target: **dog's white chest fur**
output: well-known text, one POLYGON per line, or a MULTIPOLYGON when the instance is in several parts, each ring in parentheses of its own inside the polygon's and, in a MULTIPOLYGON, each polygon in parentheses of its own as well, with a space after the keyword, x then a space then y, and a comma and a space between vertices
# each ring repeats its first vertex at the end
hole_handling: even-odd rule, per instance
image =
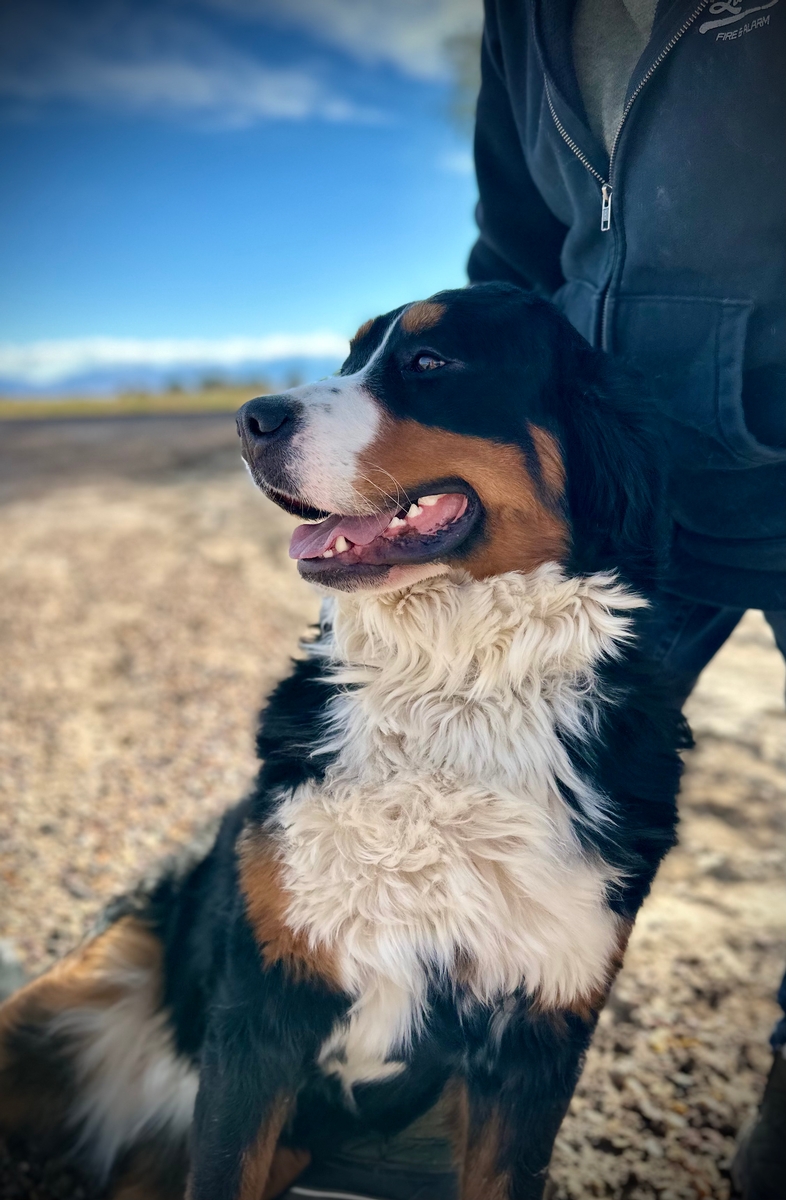
POLYGON ((334 636, 322 649, 348 689, 333 702, 331 748, 336 755, 322 784, 306 783, 284 800, 277 813, 277 837, 291 899, 288 922, 337 954, 345 987, 356 999, 351 1014, 322 1049, 322 1064, 350 1083, 382 1076, 398 1069, 388 1060, 423 1018, 429 980, 452 969, 480 1001, 492 1002, 522 987, 546 1006, 568 1004, 602 984, 618 943, 619 927, 604 898, 614 871, 581 848, 561 787, 571 788, 586 821, 603 821, 603 801, 573 770, 559 733, 585 736, 592 718, 594 670, 602 656, 614 653, 629 632, 625 611, 643 604, 607 576, 568 580, 551 564, 528 576, 513 573, 482 582, 454 576, 415 586, 402 593, 342 598, 336 605, 334 636))

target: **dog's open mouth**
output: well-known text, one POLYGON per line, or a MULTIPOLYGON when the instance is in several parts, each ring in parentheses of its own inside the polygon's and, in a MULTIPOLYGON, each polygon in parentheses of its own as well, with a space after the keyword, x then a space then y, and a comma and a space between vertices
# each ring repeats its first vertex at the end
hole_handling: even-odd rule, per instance
POLYGON ((400 564, 429 562, 448 554, 465 541, 480 516, 480 504, 471 489, 462 484, 462 490, 436 490, 436 484, 418 491, 418 499, 407 507, 368 516, 350 516, 332 514, 317 523, 297 526, 292 536, 289 553, 298 563, 301 573, 309 576, 349 572, 363 574, 374 568, 382 569, 400 564))

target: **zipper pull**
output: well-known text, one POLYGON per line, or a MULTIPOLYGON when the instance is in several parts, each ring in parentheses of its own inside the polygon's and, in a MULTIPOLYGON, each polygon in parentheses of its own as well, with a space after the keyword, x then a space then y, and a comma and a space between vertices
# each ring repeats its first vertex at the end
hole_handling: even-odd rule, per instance
POLYGON ((609 184, 603 183, 602 190, 601 231, 606 232, 610 230, 611 222, 612 192, 612 188, 609 184))

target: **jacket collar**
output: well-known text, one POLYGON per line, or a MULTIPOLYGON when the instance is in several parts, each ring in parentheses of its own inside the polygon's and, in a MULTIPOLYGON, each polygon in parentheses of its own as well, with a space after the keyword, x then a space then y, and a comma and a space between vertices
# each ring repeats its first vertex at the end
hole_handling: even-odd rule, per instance
MULTIPOLYGON (((551 95, 563 123, 571 136, 584 151, 597 170, 604 172, 608 167, 608 152, 591 131, 574 67, 572 48, 572 26, 577 0, 531 0, 532 25, 535 44, 551 95)), ((626 96, 626 102, 680 27, 697 8, 701 0, 659 0, 650 39, 632 73, 626 96)))

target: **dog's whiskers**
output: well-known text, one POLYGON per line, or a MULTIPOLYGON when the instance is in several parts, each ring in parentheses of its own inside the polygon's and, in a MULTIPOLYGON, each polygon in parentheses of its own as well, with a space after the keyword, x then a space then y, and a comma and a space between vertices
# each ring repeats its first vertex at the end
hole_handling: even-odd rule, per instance
POLYGON ((387 492, 366 475, 362 477, 382 494, 387 496, 390 499, 399 507, 403 507, 403 501, 408 501, 409 497, 406 491, 393 474, 377 463, 371 463, 371 469, 387 476, 391 481, 396 490, 395 496, 387 492))
MULTIPOLYGON (((395 496, 388 492, 377 484, 370 478, 364 475, 358 477, 367 483, 384 497, 395 505, 397 509, 401 507, 401 490, 395 480, 393 480, 400 494, 395 496)), ((382 507, 375 507, 375 511, 381 515, 384 510, 382 507)), ((366 503, 375 503, 367 497, 366 497, 362 497, 366 503)), ((353 490, 359 496, 362 494, 353 486, 353 490)))

